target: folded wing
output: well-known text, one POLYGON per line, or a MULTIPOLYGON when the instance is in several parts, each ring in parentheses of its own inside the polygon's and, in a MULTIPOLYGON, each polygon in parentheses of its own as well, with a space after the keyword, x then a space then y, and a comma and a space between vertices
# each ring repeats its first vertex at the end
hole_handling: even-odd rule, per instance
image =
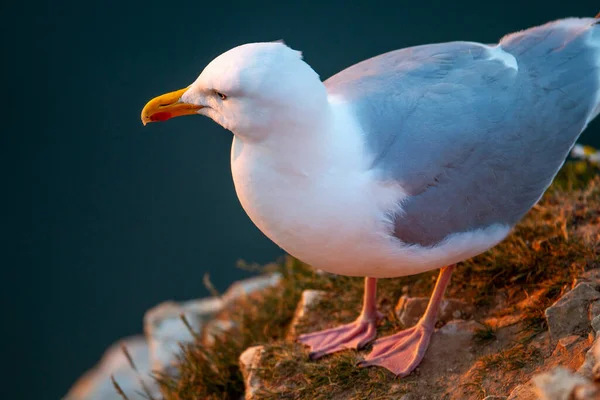
POLYGON ((561 20, 506 36, 495 47, 469 42, 455 42, 413 47, 384 54, 357 64, 328 79, 325 83, 330 95, 339 97, 351 105, 365 134, 365 142, 372 155, 372 168, 379 172, 382 180, 392 180, 399 183, 409 195, 402 205, 403 212, 395 219, 395 235, 408 244, 434 245, 452 233, 465 232, 498 224, 513 225, 538 201, 566 158, 570 149, 588 123, 598 113, 600 66, 600 29, 595 18, 561 20))

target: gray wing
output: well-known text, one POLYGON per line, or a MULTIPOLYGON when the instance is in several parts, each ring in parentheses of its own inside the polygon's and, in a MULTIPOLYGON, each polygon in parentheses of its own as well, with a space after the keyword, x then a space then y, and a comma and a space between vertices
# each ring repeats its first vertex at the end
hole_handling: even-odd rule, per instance
POLYGON ((500 41, 500 49, 514 57, 496 57, 490 47, 477 43, 455 42, 413 47, 384 54, 352 66, 325 81, 328 93, 342 97, 351 104, 366 135, 365 141, 373 156, 372 166, 380 172, 383 179, 392 179, 400 184, 409 195, 402 206, 404 213, 396 217, 394 234, 406 243, 433 245, 452 233, 469 231, 499 223, 512 226, 538 201, 553 179, 595 109, 600 77, 600 54, 592 45, 600 45, 600 33, 595 19, 571 19, 558 21, 507 36, 500 41), (516 61, 517 69, 509 60, 516 61))

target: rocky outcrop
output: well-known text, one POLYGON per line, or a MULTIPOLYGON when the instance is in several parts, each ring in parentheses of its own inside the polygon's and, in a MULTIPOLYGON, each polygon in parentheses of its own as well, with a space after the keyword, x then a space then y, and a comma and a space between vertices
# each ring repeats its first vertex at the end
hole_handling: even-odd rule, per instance
POLYGON ((145 400, 151 397, 158 398, 159 392, 155 380, 150 376, 151 364, 146 339, 142 336, 126 338, 111 346, 104 354, 98 365, 82 376, 73 386, 63 400, 122 400, 111 379, 111 376, 129 400, 145 400), (131 367, 134 362, 135 369, 131 367))
POLYGON ((208 346, 214 340, 214 336, 234 328, 231 321, 215 319, 216 315, 230 304, 243 296, 248 296, 278 284, 281 278, 281 274, 275 273, 236 282, 220 297, 212 297, 178 303, 171 301, 164 302, 149 310, 144 317, 144 336, 138 336, 121 341, 110 347, 97 365, 76 382, 63 400, 122 400, 123 396, 119 394, 112 381, 111 375, 129 400, 139 400, 153 398, 157 399, 161 398, 156 382, 151 373, 158 372, 175 375, 177 355, 180 351, 180 346, 188 343, 200 336, 208 346), (136 368, 133 368, 123 348, 127 349, 136 368))
POLYGON ((170 301, 162 303, 149 310, 144 317, 144 327, 145 335, 148 341, 152 370, 174 374, 176 357, 179 352, 180 343, 189 343, 201 332, 206 324, 224 307, 224 302, 219 298, 213 297, 180 303, 170 301))
MULTIPOLYGON (((591 342, 587 335, 595 335, 597 329, 592 329, 591 322, 598 317, 600 309, 599 273, 588 272, 576 280, 576 285, 560 299, 547 309, 545 313, 550 330, 549 334, 540 335, 529 345, 533 352, 539 352, 542 363, 534 369, 524 369, 528 362, 525 354, 525 360, 508 361, 509 355, 498 357, 495 362, 511 362, 531 379, 507 392, 487 395, 484 399, 533 400, 600 400, 598 385, 592 380, 595 367, 600 377, 600 365, 593 349, 588 351, 591 342), (544 348, 551 348, 544 356, 544 348)), ((403 395, 402 399, 422 398, 430 399, 423 388, 433 383, 449 379, 454 382, 448 393, 452 393, 481 371, 471 350, 474 335, 491 329, 473 320, 467 321, 460 318, 469 318, 474 313, 474 309, 461 300, 447 299, 441 313, 440 327, 433 336, 426 356, 417 370, 419 378, 416 392, 403 395), (466 374, 456 376, 457 371, 468 370, 466 374)), ((308 290, 303 292, 290 328, 290 339, 294 338, 302 324, 315 318, 311 313, 326 294, 321 291, 308 290)), ((258 382, 250 371, 262 368, 264 362, 262 349, 251 348, 244 357, 249 361, 239 360, 248 386, 247 399, 257 399, 257 388, 270 382, 258 382)), ((403 296, 395 308, 396 317, 405 326, 414 325, 425 310, 428 299, 403 296)), ((517 307, 513 324, 503 325, 503 329, 510 330, 522 317, 520 310, 534 305, 538 300, 534 294, 517 307)), ((460 394, 452 394, 450 399, 475 398, 464 397, 460 394)), ((286 388, 269 388, 284 395, 286 388)), ((506 340, 515 343, 509 336, 506 340)), ((515 328, 512 334, 519 331, 515 328)))
MULTIPOLYGON (((222 297, 213 297, 181 303, 165 302, 148 311, 145 317, 145 337, 130 338, 124 341, 132 362, 123 351, 120 343, 111 347, 98 365, 79 380, 64 400, 122 400, 111 380, 111 375, 128 399, 161 398, 157 385, 150 375, 152 370, 175 375, 175 361, 181 345, 199 338, 205 346, 211 346, 217 335, 235 330, 235 324, 219 315, 231 302, 278 284, 280 276, 270 275, 235 283, 222 297)), ((591 271, 576 279, 571 289, 545 311, 550 335, 547 346, 552 346, 539 366, 525 373, 523 383, 503 392, 493 393, 477 398, 518 400, 537 399, 560 400, 577 400, 600 399, 599 385, 595 380, 600 374, 600 340, 596 340, 590 349, 591 338, 596 335, 600 318, 600 272, 591 271)), ((443 305, 438 329, 432 338, 427 354, 416 373, 419 378, 415 393, 406 393, 404 399, 423 398, 423 392, 428 385, 450 379, 449 399, 463 399, 462 395, 452 393, 478 373, 477 361, 479 356, 474 353, 474 336, 491 329, 473 320, 463 320, 471 317, 475 310, 465 302, 448 298, 443 305)), ((269 382, 262 381, 257 372, 265 365, 265 346, 252 346, 242 353, 238 359, 246 387, 245 400, 261 399, 261 389, 269 386, 269 382)), ((288 340, 292 340, 317 318, 319 303, 327 296, 325 291, 304 290, 289 328, 288 340)), ((425 310, 428 299, 402 296, 395 309, 397 318, 405 325, 413 325, 425 310)), ((546 345, 547 333, 532 342, 532 346, 541 349, 546 345)), ((285 387, 269 388, 285 393, 285 387)), ((511 330, 510 326, 503 325, 503 329, 511 330)))
POLYGON ((560 366, 554 368, 549 371, 536 374, 527 384, 518 386, 509 397, 509 400, 527 399, 556 400, 600 400, 600 340, 597 339, 589 350, 584 362, 576 372, 571 369, 560 366))
POLYGON ((538 397, 543 400, 566 400, 579 398, 583 399, 592 399, 597 398, 598 393, 594 384, 583 377, 565 368, 557 367, 551 371, 537 375, 532 379, 536 386, 538 397))
POLYGON ((581 282, 545 311, 549 331, 552 337, 556 340, 572 335, 587 335, 590 329, 590 321, 588 313, 591 304, 600 298, 600 292, 597 291, 594 284, 585 282, 581 282))
POLYGON ((304 323, 308 315, 311 308, 317 304, 322 300, 326 293, 327 292, 315 290, 303 290, 300 300, 296 308, 288 333, 288 338, 292 340, 296 338, 297 334, 297 327, 304 323))
POLYGON ((558 341, 552 356, 557 358, 561 357, 567 365, 570 361, 576 360, 570 363, 569 368, 558 366, 548 371, 536 374, 527 384, 517 386, 510 395, 508 400, 534 399, 547 400, 600 400, 600 339, 596 339, 584 357, 582 349, 586 347, 587 340, 580 335, 584 331, 595 336, 596 329, 590 332, 589 323, 598 317, 598 308, 596 298, 598 294, 596 291, 600 270, 588 271, 587 276, 576 279, 575 288, 564 296, 546 311, 546 316, 550 315, 554 328, 554 337, 562 336, 558 341), (572 321, 564 314, 574 310, 576 304, 582 308, 577 309, 572 321), (586 319, 582 317, 586 309, 585 305, 592 302, 586 319))
POLYGON ((262 386, 262 383, 256 373, 256 369, 260 366, 262 356, 264 352, 263 346, 253 346, 244 351, 239 358, 239 365, 244 378, 245 388, 245 400, 253 400, 257 399, 257 394, 262 386))

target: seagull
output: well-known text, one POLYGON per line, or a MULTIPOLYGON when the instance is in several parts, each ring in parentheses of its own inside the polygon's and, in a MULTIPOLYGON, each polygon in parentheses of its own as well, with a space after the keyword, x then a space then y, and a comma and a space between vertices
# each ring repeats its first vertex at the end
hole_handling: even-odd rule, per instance
POLYGON ((362 349, 377 337, 376 324, 383 317, 376 305, 377 279, 403 276, 441 269, 425 314, 413 327, 376 340, 359 366, 381 366, 400 377, 410 374, 423 359, 432 336, 443 295, 457 263, 483 253, 503 240, 519 220, 537 203, 554 178, 583 130, 600 113, 600 30, 597 18, 565 18, 504 36, 496 45, 459 41, 409 47, 382 54, 350 66, 324 81, 304 60, 302 53, 280 41, 244 44, 227 51, 210 62, 190 86, 149 100, 141 114, 143 124, 185 115, 205 115, 234 134, 230 160, 235 189, 244 210, 262 232, 285 251, 316 268, 336 274, 365 277, 363 311, 353 323, 297 337, 300 342, 310 347, 312 360, 345 349, 362 349))

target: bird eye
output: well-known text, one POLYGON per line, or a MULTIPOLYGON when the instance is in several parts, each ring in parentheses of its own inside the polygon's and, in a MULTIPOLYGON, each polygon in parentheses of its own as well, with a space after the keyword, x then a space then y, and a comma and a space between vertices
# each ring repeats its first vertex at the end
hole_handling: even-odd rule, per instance
POLYGON ((215 92, 221 99, 222 100, 226 100, 227 98, 228 97, 224 94, 220 92, 216 91, 215 92))

